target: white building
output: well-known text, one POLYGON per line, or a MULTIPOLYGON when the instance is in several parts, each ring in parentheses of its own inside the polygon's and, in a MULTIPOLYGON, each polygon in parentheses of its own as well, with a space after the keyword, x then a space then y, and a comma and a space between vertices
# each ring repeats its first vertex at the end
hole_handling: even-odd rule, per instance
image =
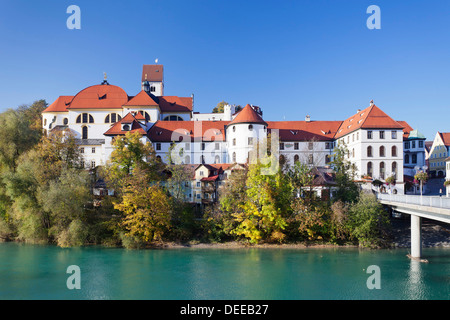
MULTIPOLYGON (((43 128, 48 132, 52 130, 68 130, 74 134, 83 154, 86 168, 106 164, 112 151, 112 142, 115 136, 137 131, 142 134, 142 141, 152 143, 158 157, 165 162, 169 161, 168 152, 172 149, 171 160, 186 164, 217 164, 248 163, 250 158, 254 153, 256 143, 267 138, 269 133, 279 135, 279 156, 289 164, 299 161, 314 167, 327 166, 330 162, 337 142, 344 143, 348 149, 348 159, 355 165, 358 178, 365 177, 384 180, 391 175, 396 176, 397 190, 403 190, 404 148, 404 134, 408 134, 412 141, 423 141, 422 137, 412 138, 413 130, 406 122, 393 120, 372 102, 368 108, 361 110, 345 121, 316 121, 307 116, 304 121, 264 121, 260 107, 248 105, 236 113, 234 106, 225 105, 223 113, 209 113, 205 114, 194 112, 194 97, 164 96, 164 77, 162 65, 143 65, 140 91, 134 96, 129 96, 122 88, 108 83, 106 79, 100 84, 88 87, 72 96, 61 96, 43 112, 43 128)), ((422 154, 418 150, 417 162, 422 163, 422 154)), ((406 154, 410 154, 413 150, 410 145, 406 154)))

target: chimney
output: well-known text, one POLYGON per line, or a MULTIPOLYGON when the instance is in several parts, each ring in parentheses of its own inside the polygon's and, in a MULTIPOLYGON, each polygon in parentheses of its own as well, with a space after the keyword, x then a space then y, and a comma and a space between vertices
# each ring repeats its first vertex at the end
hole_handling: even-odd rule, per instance
POLYGON ((357 109, 357 115, 361 110, 362 109, 357 109))
POLYGON ((370 102, 370 106, 373 106, 374 105, 374 101, 372 99, 370 102))
POLYGON ((310 116, 308 115, 306 115, 305 120, 306 122, 310 122, 310 116))

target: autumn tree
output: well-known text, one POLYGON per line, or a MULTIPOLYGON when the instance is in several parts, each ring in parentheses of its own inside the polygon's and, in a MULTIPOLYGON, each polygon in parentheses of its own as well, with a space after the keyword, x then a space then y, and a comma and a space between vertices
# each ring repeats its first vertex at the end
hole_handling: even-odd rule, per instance
MULTIPOLYGON (((251 243, 258 243, 262 241, 271 241, 282 242, 285 238, 284 230, 287 225, 286 219, 290 214, 290 207, 289 202, 292 191, 290 185, 285 176, 280 169, 272 174, 264 174, 263 168, 267 166, 262 163, 270 163, 270 161, 259 161, 255 164, 250 164, 246 185, 246 199, 242 207, 243 211, 232 214, 237 222, 236 228, 232 230, 232 233, 243 236, 249 239, 251 243)), ((271 161, 279 161, 275 157, 271 157, 271 161)))

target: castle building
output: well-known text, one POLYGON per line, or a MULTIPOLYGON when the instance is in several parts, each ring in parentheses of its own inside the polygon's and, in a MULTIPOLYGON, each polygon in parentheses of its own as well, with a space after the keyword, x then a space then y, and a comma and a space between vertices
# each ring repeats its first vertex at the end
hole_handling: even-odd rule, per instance
MULTIPOLYGON (((142 134, 142 143, 151 142, 159 159, 164 162, 176 159, 179 163, 186 164, 211 165, 241 163, 248 163, 255 151, 257 142, 268 138, 270 134, 277 134, 279 157, 289 165, 299 161, 314 167, 324 167, 330 164, 336 143, 344 143, 348 151, 347 158, 356 168, 357 177, 384 180, 389 176, 395 176, 399 191, 403 191, 403 179, 405 151, 412 160, 411 148, 405 148, 404 139, 419 142, 424 140, 424 136, 419 135, 405 122, 392 119, 371 101, 369 106, 343 121, 327 121, 313 120, 307 115, 303 121, 267 121, 263 119, 261 108, 248 104, 237 113, 234 106, 225 105, 223 113, 204 113, 194 112, 194 97, 164 96, 164 69, 162 65, 143 65, 140 91, 133 96, 128 95, 122 88, 108 83, 106 76, 101 84, 90 86, 73 95, 59 96, 43 113, 43 129, 47 132, 54 130, 68 130, 74 135, 83 155, 85 168, 91 168, 106 164, 113 149, 113 141, 116 136, 138 131, 142 134)), ((422 161, 422 154, 416 156, 422 161)))

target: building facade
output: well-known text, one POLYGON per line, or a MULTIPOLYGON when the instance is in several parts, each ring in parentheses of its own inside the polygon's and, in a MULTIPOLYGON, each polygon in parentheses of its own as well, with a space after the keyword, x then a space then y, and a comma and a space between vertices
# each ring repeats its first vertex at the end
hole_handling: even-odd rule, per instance
MULTIPOLYGON (((135 96, 130 96, 120 87, 110 84, 105 78, 101 84, 88 87, 73 95, 59 96, 43 113, 43 129, 48 132, 55 130, 67 130, 74 135, 83 155, 85 167, 90 168, 106 164, 113 149, 113 141, 116 136, 138 131, 142 134, 142 141, 152 143, 158 158, 165 162, 170 160, 182 164, 217 165, 221 164, 248 163, 255 154, 257 143, 275 134, 278 138, 277 150, 281 159, 290 165, 300 161, 314 167, 329 167, 337 143, 344 144, 347 150, 347 159, 355 166, 357 178, 379 179, 383 181, 389 176, 395 176, 398 190, 403 190, 403 171, 410 168, 410 163, 403 160, 406 155, 422 164, 424 156, 420 150, 424 138, 417 133, 405 121, 395 121, 372 102, 367 108, 357 111, 354 115, 343 121, 327 121, 313 120, 307 115, 303 121, 267 121, 263 119, 262 111, 259 107, 248 104, 237 113, 234 106, 225 105, 223 113, 203 113, 194 112, 194 97, 164 96, 164 70, 162 65, 143 65, 140 90, 135 96)), ((194 199, 198 194, 194 187, 189 198, 194 199)))

